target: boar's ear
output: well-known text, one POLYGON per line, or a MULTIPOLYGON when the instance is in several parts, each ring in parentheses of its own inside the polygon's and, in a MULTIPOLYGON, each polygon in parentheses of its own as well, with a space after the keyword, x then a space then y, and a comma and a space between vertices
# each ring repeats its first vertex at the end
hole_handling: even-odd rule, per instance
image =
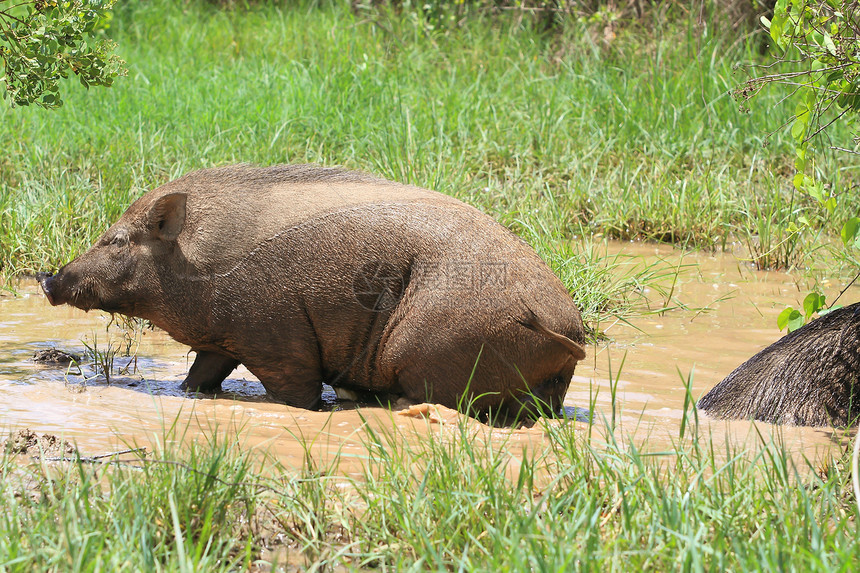
POLYGON ((172 241, 176 239, 184 226, 186 215, 186 203, 187 195, 183 193, 172 193, 158 198, 150 209, 147 216, 149 224, 154 236, 166 241, 172 241))

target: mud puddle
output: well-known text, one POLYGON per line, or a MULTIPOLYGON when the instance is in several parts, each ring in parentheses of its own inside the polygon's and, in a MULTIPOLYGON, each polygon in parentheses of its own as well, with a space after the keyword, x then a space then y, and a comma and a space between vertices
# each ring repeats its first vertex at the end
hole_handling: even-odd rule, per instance
MULTIPOLYGON (((186 397, 178 388, 193 360, 193 354, 160 331, 147 331, 131 341, 103 313, 49 306, 33 280, 23 280, 19 297, 0 296, 0 432, 6 435, 24 428, 74 441, 81 452, 94 455, 140 445, 157 449, 162 443, 215 433, 271 453, 288 466, 301 467, 308 452, 321 464, 339 454, 341 470, 357 476, 367 455, 368 428, 379 430, 396 427, 419 439, 428 432, 457 428, 458 414, 442 408, 420 407, 405 415, 369 405, 356 410, 327 393, 329 411, 311 412, 266 401, 264 387, 244 368, 237 369, 223 385, 224 393, 216 397, 186 397), (86 356, 88 348, 118 348, 117 354, 100 360, 114 363, 109 385, 92 359, 80 365, 42 367, 33 361, 34 353, 51 347, 86 356), (122 355, 131 349, 137 360, 122 355)), ((636 318, 631 325, 620 322, 602 326, 614 341, 589 348, 589 358, 579 365, 565 402, 571 412, 582 414, 590 408, 599 427, 613 416, 612 386, 617 379, 615 403, 616 436, 646 444, 651 451, 669 450, 677 441, 684 412, 684 379, 692 374, 693 397, 698 398, 758 350, 779 338, 775 318, 787 303, 797 306, 802 296, 791 274, 755 271, 732 255, 687 254, 665 247, 636 244, 613 244, 608 252, 628 254, 631 266, 662 260, 673 266, 695 264, 679 277, 669 295, 648 292, 653 313, 636 318)), ((772 437, 784 443, 799 461, 837 454, 845 436, 829 428, 799 428, 710 420, 701 413, 699 432, 710 433, 718 445, 728 440, 752 448, 772 437)), ((521 430, 489 429, 474 420, 468 423, 515 452, 545 439, 539 427, 521 430)), ((846 304, 860 298, 856 290, 845 294, 846 304)))
MULTIPOLYGON (((683 417, 687 379, 692 380, 692 397, 697 400, 738 366, 783 335, 776 328, 777 315, 788 305, 802 309, 802 300, 806 293, 804 280, 788 273, 756 271, 745 261, 731 254, 682 253, 667 247, 630 243, 615 246, 630 257, 630 264, 664 260, 672 266, 692 264, 670 289, 672 294, 649 293, 651 313, 635 318, 630 325, 619 321, 604 329, 613 341, 593 347, 587 363, 579 366, 566 397, 566 404, 587 406, 591 400, 598 417, 612 419, 612 387, 617 381, 615 405, 618 435, 646 443, 649 450, 669 449, 677 442, 683 417)), ((854 433, 830 428, 805 428, 738 421, 716 420, 699 411, 700 435, 710 436, 719 450, 727 441, 737 446, 754 449, 770 441, 783 443, 800 466, 803 460, 818 461, 839 453, 854 433)), ((860 299, 860 289, 854 288, 845 293, 839 303, 847 305, 860 299)), ((825 285, 830 293, 839 292, 841 285, 825 285)))

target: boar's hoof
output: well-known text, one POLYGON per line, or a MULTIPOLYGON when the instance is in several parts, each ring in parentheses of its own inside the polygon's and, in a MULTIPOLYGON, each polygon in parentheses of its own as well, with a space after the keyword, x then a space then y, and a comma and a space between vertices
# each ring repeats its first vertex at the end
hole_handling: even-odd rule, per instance
POLYGON ((75 354, 57 349, 53 348, 40 350, 34 353, 33 361, 39 364, 48 365, 59 365, 64 366, 73 363, 77 363, 81 362, 81 357, 75 354))

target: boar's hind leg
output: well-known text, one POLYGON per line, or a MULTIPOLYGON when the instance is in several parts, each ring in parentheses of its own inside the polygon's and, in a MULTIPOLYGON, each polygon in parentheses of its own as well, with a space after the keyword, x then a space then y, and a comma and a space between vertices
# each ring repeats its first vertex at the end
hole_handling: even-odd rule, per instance
POLYGON ((204 392, 219 392, 223 380, 241 363, 237 360, 214 352, 198 351, 196 358, 185 380, 181 386, 182 390, 204 392))
POLYGON ((290 406, 313 410, 318 409, 321 403, 323 379, 318 367, 313 364, 313 360, 303 360, 299 357, 293 356, 291 361, 285 358, 278 360, 253 358, 243 359, 243 363, 261 382, 265 388, 270 399, 290 406))

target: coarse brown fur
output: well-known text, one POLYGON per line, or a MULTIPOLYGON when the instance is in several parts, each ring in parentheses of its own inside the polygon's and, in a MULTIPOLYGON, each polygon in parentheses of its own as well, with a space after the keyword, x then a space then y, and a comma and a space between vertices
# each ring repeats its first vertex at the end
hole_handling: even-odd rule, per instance
POLYGON ((585 357, 581 316, 564 286, 529 246, 485 214, 449 196, 344 170, 301 165, 260 168, 242 165, 193 172, 145 194, 102 236, 93 248, 52 275, 39 277, 51 303, 106 310, 146 318, 198 353, 184 386, 190 390, 214 391, 240 362, 259 378, 271 396, 290 405, 313 408, 319 404, 322 384, 415 401, 431 400, 454 408, 472 402, 477 411, 495 409, 510 414, 560 408, 577 361, 585 357))
POLYGON ((858 386, 858 374, 860 370, 860 302, 831 312, 794 331, 763 350, 736 369, 702 398, 696 406, 715 418, 753 419, 771 423, 810 426, 846 426, 856 424, 860 409, 858 386))

